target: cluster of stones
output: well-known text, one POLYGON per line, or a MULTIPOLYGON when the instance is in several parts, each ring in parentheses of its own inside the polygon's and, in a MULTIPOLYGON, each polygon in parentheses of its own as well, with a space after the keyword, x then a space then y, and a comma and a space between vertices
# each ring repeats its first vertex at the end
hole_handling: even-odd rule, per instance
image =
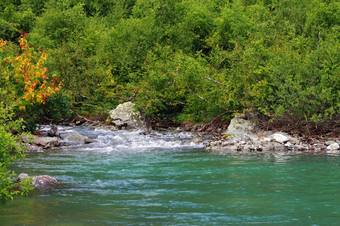
POLYGON ((220 138, 209 141, 204 145, 207 150, 223 152, 265 152, 288 151, 294 152, 295 151, 325 151, 329 153, 339 153, 339 141, 335 142, 331 141, 326 142, 322 145, 320 144, 310 145, 302 142, 297 138, 281 132, 274 133, 267 131, 258 131, 254 124, 240 116, 237 116, 233 119, 232 119, 228 128, 220 138))
POLYGON ((20 173, 15 181, 19 182, 27 178, 31 178, 32 180, 31 185, 38 189, 43 189, 47 188, 60 184, 60 182, 55 179, 56 178, 46 175, 42 175, 38 176, 30 177, 25 173, 20 173))
POLYGON ((77 144, 82 143, 91 143, 93 142, 89 137, 82 135, 77 132, 65 132, 61 133, 58 129, 57 126, 52 125, 50 130, 47 131, 39 135, 35 135, 32 143, 31 144, 27 138, 23 139, 26 146, 30 152, 42 152, 45 150, 52 150, 57 149, 61 147, 69 145, 71 143, 77 144))

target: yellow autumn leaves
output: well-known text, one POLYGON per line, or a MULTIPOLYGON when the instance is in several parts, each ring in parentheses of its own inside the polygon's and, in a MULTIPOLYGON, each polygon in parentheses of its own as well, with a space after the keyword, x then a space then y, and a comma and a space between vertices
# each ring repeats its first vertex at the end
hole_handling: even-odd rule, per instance
POLYGON ((40 48, 38 52, 31 46, 29 46, 26 37, 27 34, 22 34, 19 40, 20 50, 20 54, 16 56, 9 56, 5 54, 6 48, 6 42, 0 39, 0 89, 3 89, 0 93, 3 97, 2 100, 7 100, 9 99, 18 106, 20 110, 24 110, 26 104, 45 104, 47 99, 57 93, 59 93, 62 83, 58 81, 57 74, 48 74, 48 69, 44 66, 47 59, 47 53, 40 48))

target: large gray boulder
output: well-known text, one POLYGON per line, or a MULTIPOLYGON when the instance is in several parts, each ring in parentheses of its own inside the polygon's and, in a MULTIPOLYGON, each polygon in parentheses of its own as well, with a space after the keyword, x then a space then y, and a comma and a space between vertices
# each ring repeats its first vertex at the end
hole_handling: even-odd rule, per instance
POLYGON ((135 104, 131 102, 127 102, 122 104, 118 105, 116 109, 110 111, 108 121, 118 129, 137 129, 146 130, 147 128, 146 122, 144 117, 142 116, 140 112, 135 109, 134 106, 135 104))
POLYGON ((241 116, 235 116, 230 122, 230 123, 227 129, 224 133, 225 134, 223 135, 236 137, 240 139, 249 138, 253 138, 257 136, 254 133, 255 125, 251 122, 250 121, 245 119, 241 116))
POLYGON ((33 142, 33 144, 39 147, 41 147, 45 149, 54 147, 58 147, 60 144, 57 137, 41 137, 35 136, 33 142))
POLYGON ((89 143, 93 142, 89 139, 89 137, 82 135, 77 132, 70 132, 68 133, 64 133, 60 134, 60 137, 64 140, 71 142, 84 143, 89 143))

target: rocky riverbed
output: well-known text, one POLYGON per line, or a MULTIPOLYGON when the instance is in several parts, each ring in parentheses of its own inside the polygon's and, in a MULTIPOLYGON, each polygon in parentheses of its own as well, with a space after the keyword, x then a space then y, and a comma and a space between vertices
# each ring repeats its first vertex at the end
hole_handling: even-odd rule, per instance
MULTIPOLYGON (((193 142, 198 143, 204 143, 204 148, 209 151, 232 153, 243 152, 247 153, 254 152, 315 152, 340 153, 340 137, 334 137, 327 139, 316 139, 306 142, 300 137, 287 134, 283 132, 277 132, 261 130, 254 123, 242 116, 235 116, 231 121, 228 127, 224 123, 215 124, 214 132, 210 131, 210 137, 206 132, 202 132, 204 129, 209 132, 205 127, 200 125, 184 126, 176 128, 169 128, 167 130, 188 131, 197 135, 193 142)), ((117 108, 111 111, 106 122, 100 123, 87 121, 84 125, 93 126, 108 130, 119 130, 123 129, 130 130, 140 130, 141 134, 148 135, 153 133, 153 126, 148 123, 142 115, 134 109, 134 103, 128 102, 118 106, 117 108)), ((60 130, 55 126, 50 127, 46 127, 38 132, 38 135, 34 137, 33 144, 26 144, 29 150, 33 152, 41 152, 45 150, 57 149, 64 146, 94 142, 90 138, 77 132, 69 131, 66 129, 60 130)))

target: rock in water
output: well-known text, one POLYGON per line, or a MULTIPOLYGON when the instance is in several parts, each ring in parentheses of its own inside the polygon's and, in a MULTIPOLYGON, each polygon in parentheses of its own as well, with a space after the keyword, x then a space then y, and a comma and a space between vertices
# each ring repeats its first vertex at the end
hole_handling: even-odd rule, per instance
POLYGON ((124 129, 122 128, 131 129, 137 129, 146 130, 147 128, 146 123, 144 118, 139 111, 135 110, 134 107, 134 103, 130 102, 126 102, 117 106, 117 108, 111 111, 110 110, 108 122, 109 121, 119 129, 124 129))
POLYGON ((89 137, 85 136, 82 135, 77 132, 69 132, 71 133, 67 133, 61 134, 61 138, 71 142, 87 143, 91 143, 91 139, 90 141, 89 137))
POLYGON ((57 126, 55 125, 51 125, 51 129, 47 131, 48 136, 53 137, 60 137, 60 133, 57 126))
POLYGON ((332 141, 327 141, 326 140, 325 145, 328 146, 337 142, 332 141))
POLYGON ((53 147, 55 147, 59 146, 59 143, 57 138, 55 137, 37 137, 37 135, 34 139, 33 143, 38 146, 41 146, 45 149, 53 147))
POLYGON ((16 180, 16 182, 19 182, 27 178, 32 178, 32 180, 31 185, 35 187, 35 188, 42 189, 50 187, 56 185, 60 184, 60 182, 53 177, 47 175, 43 175, 31 177, 27 176, 29 175, 25 173, 20 173, 22 174, 19 174, 16 180))
POLYGON ((297 139, 283 133, 278 133, 272 134, 269 132, 259 131, 253 123, 240 116, 235 116, 231 121, 229 126, 225 133, 220 139, 210 141, 204 146, 208 150, 214 150, 222 152, 239 152, 243 151, 250 152, 264 152, 297 150, 299 146, 293 145, 298 143, 297 139))
POLYGON ((59 184, 59 182, 53 177, 46 175, 39 175, 41 176, 37 176, 33 177, 33 180, 32 185, 36 188, 46 188, 55 185, 59 184))
POLYGON ((17 182, 19 182, 25 179, 25 178, 29 178, 28 174, 24 173, 20 173, 16 179, 17 182))
POLYGON ((203 140, 200 138, 194 138, 191 142, 198 144, 203 143, 203 140))

